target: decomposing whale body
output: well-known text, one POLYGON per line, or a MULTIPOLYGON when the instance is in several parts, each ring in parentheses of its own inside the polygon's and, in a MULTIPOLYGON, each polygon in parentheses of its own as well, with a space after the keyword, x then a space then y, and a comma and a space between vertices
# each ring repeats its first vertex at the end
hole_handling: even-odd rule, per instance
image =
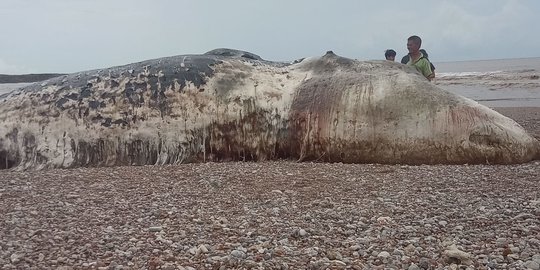
POLYGON ((449 93, 433 85, 410 67, 386 61, 359 61, 341 57, 329 52, 324 56, 304 59, 291 64, 266 61, 253 54, 236 50, 218 49, 202 55, 188 55, 169 57, 122 66, 67 75, 29 86, 0 97, 0 168, 34 169, 60 167, 165 164, 212 161, 285 159, 356 163, 450 164, 471 163, 494 163, 503 164, 527 162, 539 156, 539 143, 514 121, 469 99, 449 93))

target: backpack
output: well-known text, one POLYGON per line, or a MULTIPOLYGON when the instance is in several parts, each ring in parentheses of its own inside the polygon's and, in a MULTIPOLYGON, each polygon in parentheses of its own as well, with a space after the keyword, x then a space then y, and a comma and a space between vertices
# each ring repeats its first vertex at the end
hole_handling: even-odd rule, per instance
MULTIPOLYGON (((407 64, 408 63, 410 59, 410 55, 409 54, 405 55, 401 60, 402 65, 403 64, 407 64)), ((431 62, 427 56, 423 56, 428 54, 426 53, 421 53, 424 55, 419 59, 424 58, 426 58, 430 63, 432 72, 433 71, 435 71, 435 66, 431 62)))

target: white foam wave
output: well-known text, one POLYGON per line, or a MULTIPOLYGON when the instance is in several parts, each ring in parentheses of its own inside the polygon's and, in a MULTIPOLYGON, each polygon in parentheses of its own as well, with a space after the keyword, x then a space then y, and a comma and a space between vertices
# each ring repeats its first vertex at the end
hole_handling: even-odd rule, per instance
POLYGON ((466 77, 482 77, 495 75, 503 73, 503 71, 491 71, 489 72, 445 72, 437 73, 437 77, 442 78, 447 78, 466 77))
POLYGON ((437 78, 443 80, 474 80, 478 79, 483 80, 487 79, 491 80, 495 79, 496 80, 538 80, 539 78, 540 72, 534 69, 523 69, 525 70, 502 71, 476 72, 442 72, 436 74, 437 78))

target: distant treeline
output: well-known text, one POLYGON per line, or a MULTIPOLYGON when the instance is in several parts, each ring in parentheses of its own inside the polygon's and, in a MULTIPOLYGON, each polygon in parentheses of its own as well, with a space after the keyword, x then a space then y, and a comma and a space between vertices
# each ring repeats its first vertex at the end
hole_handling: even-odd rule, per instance
POLYGON ((28 83, 41 81, 60 76, 65 75, 66 74, 60 74, 53 73, 49 74, 30 74, 16 75, 12 75, 0 74, 0 83, 28 83))

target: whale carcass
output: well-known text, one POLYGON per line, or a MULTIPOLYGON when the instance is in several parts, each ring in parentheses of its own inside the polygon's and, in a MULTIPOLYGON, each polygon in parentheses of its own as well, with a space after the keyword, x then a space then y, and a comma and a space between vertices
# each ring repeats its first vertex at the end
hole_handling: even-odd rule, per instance
POLYGON ((270 62, 248 52, 224 49, 219 49, 200 55, 185 55, 162 58, 116 67, 71 74, 34 84, 0 97, 0 168, 35 169, 61 167, 166 164, 213 161, 285 159, 356 163, 442 164, 485 163, 509 164, 526 162, 538 157, 540 143, 512 120, 476 102, 438 88, 408 66, 386 61, 358 61, 338 56, 329 51, 325 56, 302 59, 292 63, 270 62))

